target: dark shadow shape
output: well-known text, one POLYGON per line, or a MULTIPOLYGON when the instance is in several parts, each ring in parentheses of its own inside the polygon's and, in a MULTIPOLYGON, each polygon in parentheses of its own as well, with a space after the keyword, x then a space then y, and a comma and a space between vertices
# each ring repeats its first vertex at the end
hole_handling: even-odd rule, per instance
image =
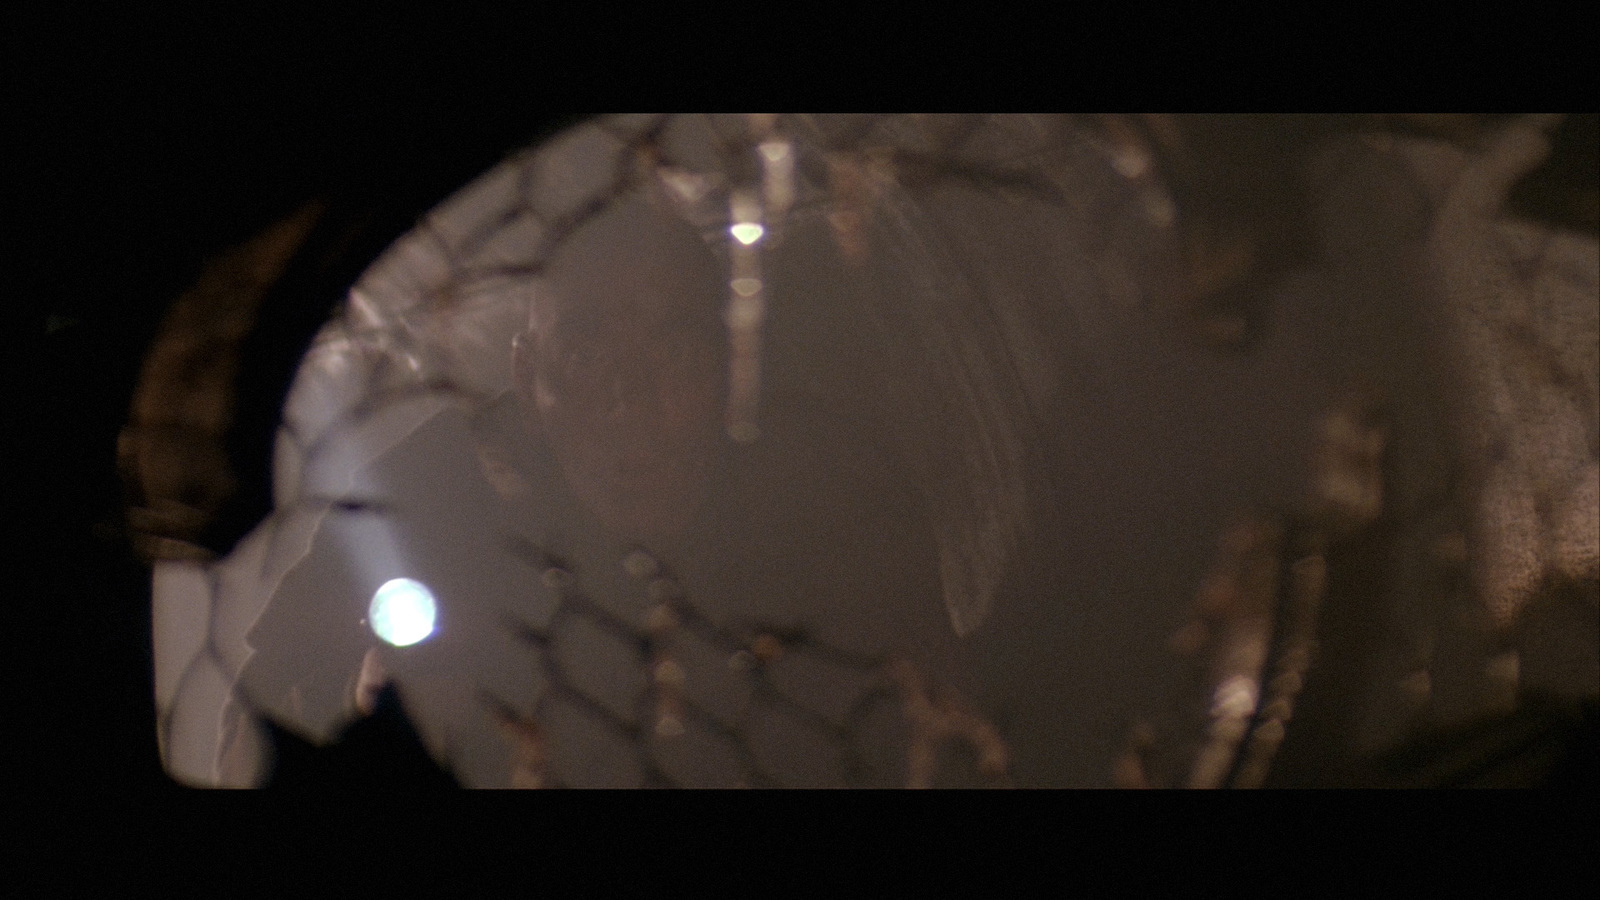
POLYGON ((1591 791, 1600 786, 1600 704, 1592 699, 1579 703, 1538 696, 1525 696, 1518 709, 1506 715, 1483 719, 1413 742, 1377 760, 1368 776, 1357 780, 1371 786, 1395 788, 1534 788, 1591 791))
POLYGON ((273 771, 264 788, 352 791, 437 790, 459 788, 454 778, 432 760, 404 711, 397 689, 387 684, 377 696, 374 713, 349 725, 331 744, 320 748, 268 719, 266 723, 274 753, 273 771))

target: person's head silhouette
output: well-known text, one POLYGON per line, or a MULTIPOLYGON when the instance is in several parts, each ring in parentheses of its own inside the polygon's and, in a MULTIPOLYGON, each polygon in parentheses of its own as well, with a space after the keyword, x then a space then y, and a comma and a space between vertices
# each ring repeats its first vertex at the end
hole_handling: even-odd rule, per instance
POLYGON ((685 531, 703 500, 722 448, 726 386, 726 339, 718 311, 726 280, 719 261, 691 226, 642 200, 620 201, 580 226, 555 254, 533 301, 528 329, 517 341, 513 367, 527 425, 547 442, 571 491, 595 519, 622 539, 650 543, 673 539, 685 531))

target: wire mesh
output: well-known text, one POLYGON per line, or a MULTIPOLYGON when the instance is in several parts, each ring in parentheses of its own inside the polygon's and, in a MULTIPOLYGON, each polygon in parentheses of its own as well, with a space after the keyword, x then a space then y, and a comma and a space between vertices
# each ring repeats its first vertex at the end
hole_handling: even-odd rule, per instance
MULTIPOLYGON (((1522 163, 1429 144, 1340 139, 1323 148, 1313 226, 1323 256, 1268 286, 1281 320, 1245 365, 1171 339, 1163 302, 1185 271, 1172 200, 1126 140, 1067 116, 623 116, 589 123, 518 154, 456 195, 370 267, 307 355, 286 406, 274 464, 276 512, 224 560, 158 563, 155 597, 182 668, 158 672, 159 729, 169 769, 198 784, 259 784, 271 762, 257 722, 268 717, 323 742, 357 714, 376 680, 396 683, 430 753, 471 787, 1262 784, 1313 668, 1331 605, 1351 607, 1339 566, 1377 569, 1363 696, 1342 698, 1369 748, 1392 744, 1448 686, 1440 646, 1490 639, 1450 634, 1459 610, 1525 605, 1545 572, 1592 578, 1595 433, 1593 310, 1589 245, 1487 223, 1482 205, 1522 163), (652 547, 597 527, 519 395, 514 339, 535 330, 555 263, 589 227, 648 206, 693 231, 719 270, 725 480, 695 540, 652 547), (1456 475, 1435 385, 1414 350, 1433 315, 1451 324, 1457 369, 1485 361, 1542 375, 1463 376, 1469 412, 1448 419, 1499 434, 1456 475), (399 575, 425 579, 441 598, 439 633, 415 647, 384 646, 364 619, 374 588, 399 575), (1417 301, 1416 267, 1442 268, 1446 291, 1482 291, 1469 270, 1487 255, 1533 311, 1484 337, 1475 329, 1496 316, 1417 301), (1167 644, 1210 591, 1218 597, 1186 663, 1167 644), (1466 532, 1488 588, 1471 597, 1446 546, 1466 532), (1465 513, 1451 478, 1489 486, 1465 513), (1244 588, 1251 553, 1272 573, 1266 587, 1244 588), (1211 553, 1221 521, 1253 512, 1211 553), (1375 557, 1360 555, 1375 528, 1387 542, 1375 557), (1527 522, 1543 535, 1503 549, 1527 522), (1150 709, 1184 710, 1154 731, 1150 709), (1504 526, 1509 503, 1539 507, 1504 526), (1414 703, 1417 672, 1434 677, 1414 703), (1462 257, 1461 241, 1495 245, 1462 257)), ((1482 708, 1483 667, 1476 668, 1461 705, 1482 708)))

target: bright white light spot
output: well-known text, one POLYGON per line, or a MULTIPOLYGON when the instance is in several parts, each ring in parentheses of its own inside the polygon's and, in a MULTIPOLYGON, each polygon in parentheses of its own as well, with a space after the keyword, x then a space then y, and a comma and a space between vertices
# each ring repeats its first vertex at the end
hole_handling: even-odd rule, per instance
POLYGON ((764 232, 761 225, 750 222, 743 222, 732 226, 730 230, 734 237, 744 244, 749 245, 760 239, 764 232))
POLYGON ((428 637, 434 630, 437 608, 433 594, 425 585, 413 579, 400 578, 388 581, 376 591, 369 610, 369 621, 373 630, 381 639, 395 646, 408 646, 419 642, 428 637))

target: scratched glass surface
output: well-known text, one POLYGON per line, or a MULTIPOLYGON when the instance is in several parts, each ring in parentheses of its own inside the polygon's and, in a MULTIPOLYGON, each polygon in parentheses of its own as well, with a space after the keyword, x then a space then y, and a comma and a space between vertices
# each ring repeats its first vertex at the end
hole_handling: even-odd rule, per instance
POLYGON ((1500 220, 1496 201, 1532 160, 1515 129, 1476 152, 1437 141, 1333 134, 1305 153, 1312 253, 1261 287, 1271 325, 1243 352, 1222 352, 1178 323, 1195 272, 1173 200, 1140 143, 1072 116, 723 116, 599 118, 514 155, 452 197, 372 264, 306 355, 285 407, 274 467, 276 511, 221 561, 160 561, 154 583, 161 743, 168 770, 186 784, 259 785, 272 764, 259 722, 267 717, 319 743, 370 709, 378 686, 394 684, 430 755, 470 787, 1223 786, 1264 784, 1317 684, 1350 684, 1322 724, 1368 751, 1395 743, 1422 718, 1484 708, 1517 664, 1475 624, 1518 607, 1548 572, 1595 577, 1595 242, 1500 220), (1428 334, 1442 322, 1468 373, 1485 357, 1518 367, 1532 344, 1568 387, 1517 405, 1479 397, 1523 389, 1529 379, 1438 378, 1428 334), (1505 276, 1533 310, 1514 353, 1429 292, 1443 282, 1459 297, 1505 276), (1368 633, 1359 674, 1320 674, 1329 617, 1367 602, 1368 633), (1453 495, 1460 421, 1500 447, 1465 453, 1478 506, 1453 495))

